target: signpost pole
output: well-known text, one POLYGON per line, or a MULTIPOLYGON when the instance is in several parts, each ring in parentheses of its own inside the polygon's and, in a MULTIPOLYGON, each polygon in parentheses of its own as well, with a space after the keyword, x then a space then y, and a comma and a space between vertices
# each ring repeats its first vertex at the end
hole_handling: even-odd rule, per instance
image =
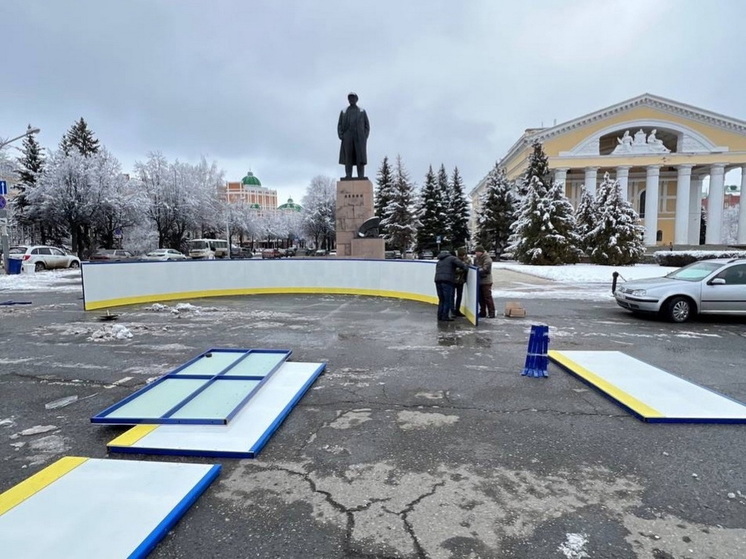
MULTIPOLYGON (((3 269, 6 274, 8 273, 8 253, 9 249, 8 230, 8 226, 7 209, 0 209, 0 244, 2 248, 2 263, 3 269)), ((4 199, 1 195, 0 198, 4 200, 4 199)))

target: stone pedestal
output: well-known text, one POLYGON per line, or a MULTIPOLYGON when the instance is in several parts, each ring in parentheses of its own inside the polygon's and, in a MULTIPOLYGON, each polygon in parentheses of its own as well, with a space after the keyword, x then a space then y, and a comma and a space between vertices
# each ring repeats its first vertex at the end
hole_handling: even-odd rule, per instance
POLYGON ((374 216, 374 207, 373 186, 369 179, 357 179, 353 180, 341 180, 337 182, 336 205, 336 249, 338 258, 357 258, 384 259, 384 240, 379 238, 358 238, 357 233, 360 226, 368 219, 374 216))

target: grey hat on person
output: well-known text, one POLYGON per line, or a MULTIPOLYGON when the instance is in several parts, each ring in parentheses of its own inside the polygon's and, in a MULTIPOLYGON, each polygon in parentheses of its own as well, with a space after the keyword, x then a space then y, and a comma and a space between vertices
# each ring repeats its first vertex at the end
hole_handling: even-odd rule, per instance
POLYGON ((485 252, 485 250, 483 246, 479 245, 475 247, 475 252, 485 252))

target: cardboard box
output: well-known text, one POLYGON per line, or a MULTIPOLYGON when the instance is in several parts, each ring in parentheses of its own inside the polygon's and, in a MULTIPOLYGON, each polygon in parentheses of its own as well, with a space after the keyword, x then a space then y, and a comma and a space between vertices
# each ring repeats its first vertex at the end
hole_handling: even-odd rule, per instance
POLYGON ((522 304, 518 302, 509 302, 505 304, 504 316, 508 317, 521 318, 526 317, 527 315, 526 311, 522 304))

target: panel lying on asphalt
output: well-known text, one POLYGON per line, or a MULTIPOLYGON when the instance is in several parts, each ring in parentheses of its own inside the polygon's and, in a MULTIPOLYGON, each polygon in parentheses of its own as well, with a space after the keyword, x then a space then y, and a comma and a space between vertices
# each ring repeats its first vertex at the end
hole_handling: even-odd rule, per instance
POLYGON ((552 351, 547 354, 551 360, 599 391, 623 408, 644 421, 651 422, 731 423, 746 423, 746 405, 617 351, 552 351))
POLYGON ((174 424, 170 425, 138 425, 110 442, 108 446, 109 451, 131 453, 254 458, 315 380, 324 371, 325 363, 284 362, 267 380, 227 425, 174 424))
POLYGON ((173 423, 224 424, 231 420, 247 402, 292 353, 287 350, 241 349, 211 349, 91 418, 92 423, 121 424, 164 424, 173 423))
POLYGON ((0 495, 0 554, 4 557, 51 559, 92 558, 142 558, 148 554, 218 475, 221 467, 216 465, 92 459, 76 457, 65 457, 0 495))

